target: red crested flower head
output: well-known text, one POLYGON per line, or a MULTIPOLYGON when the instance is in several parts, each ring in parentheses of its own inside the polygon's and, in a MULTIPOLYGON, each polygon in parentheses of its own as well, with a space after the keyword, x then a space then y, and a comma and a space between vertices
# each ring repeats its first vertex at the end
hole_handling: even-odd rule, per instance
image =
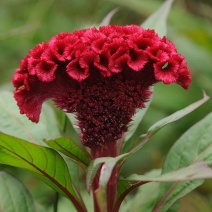
POLYGON ((145 103, 151 94, 149 87, 160 81, 165 84, 176 83, 187 89, 191 81, 190 72, 183 56, 178 53, 174 45, 169 41, 165 37, 161 39, 153 30, 145 30, 138 26, 133 25, 125 26, 116 26, 110 25, 98 28, 94 28, 76 31, 72 33, 64 32, 55 36, 48 42, 39 44, 33 48, 25 58, 21 60, 20 66, 16 71, 12 81, 16 89, 14 96, 22 114, 26 114, 31 121, 38 122, 43 102, 48 99, 52 99, 58 107, 68 113, 75 113, 81 132, 82 141, 85 146, 92 147, 104 144, 110 142, 114 142, 121 138, 126 131, 129 123, 137 108, 145 108, 145 103))

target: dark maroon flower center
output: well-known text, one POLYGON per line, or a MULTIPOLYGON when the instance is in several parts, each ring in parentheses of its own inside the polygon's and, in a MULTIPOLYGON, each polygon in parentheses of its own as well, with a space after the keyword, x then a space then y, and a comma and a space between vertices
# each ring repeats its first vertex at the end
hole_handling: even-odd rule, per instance
POLYGON ((116 76, 106 78, 100 77, 96 83, 92 84, 88 82, 83 83, 77 88, 73 88, 64 94, 62 98, 58 99, 55 99, 57 106, 68 112, 76 112, 76 117, 79 122, 78 124, 81 130, 81 133, 83 144, 90 147, 98 145, 103 145, 107 142, 114 142, 122 137, 123 133, 127 131, 128 125, 134 113, 136 108, 141 108, 145 107, 144 103, 147 101, 151 93, 148 88, 143 88, 141 84, 138 80, 125 80, 121 74, 117 74, 116 76))

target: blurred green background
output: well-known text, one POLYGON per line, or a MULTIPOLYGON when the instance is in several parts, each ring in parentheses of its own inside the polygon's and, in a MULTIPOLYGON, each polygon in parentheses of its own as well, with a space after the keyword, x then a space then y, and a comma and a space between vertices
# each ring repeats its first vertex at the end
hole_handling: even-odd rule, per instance
MULTIPOLYGON (((0 0, 0 90, 13 90, 10 82, 15 69, 19 66, 19 62, 28 52, 32 48, 38 43, 49 40, 52 36, 60 32, 65 31, 71 32, 76 29, 81 29, 86 27, 97 26, 108 13, 115 8, 119 10, 110 21, 114 24, 136 24, 140 25, 146 18, 160 6, 163 1, 157 0, 54 0, 0 0)), ((168 38, 174 42, 177 47, 179 52, 185 56, 192 73, 192 83, 189 90, 186 91, 176 85, 165 86, 161 84, 155 86, 153 102, 146 116, 141 131, 144 131, 156 121, 184 107, 201 98, 203 89, 212 97, 212 0, 175 0, 168 19, 168 38)), ((127 175, 132 172, 142 173, 153 168, 160 168, 167 152, 175 141, 191 126, 211 111, 212 105, 212 101, 210 100, 206 104, 191 114, 179 121, 166 127, 156 134, 144 148, 129 159, 126 164, 123 170, 123 175, 127 175)), ((208 181, 198 189, 198 196, 205 208, 212 212, 212 182, 208 181)), ((32 185, 35 179, 25 173, 21 177, 28 182, 28 187, 35 190, 35 195, 42 200, 44 194, 39 191, 32 185)), ((190 211, 202 211, 198 209, 191 209, 190 211)), ((187 209, 189 204, 184 204, 187 209)), ((44 200, 48 203, 48 197, 44 200)))

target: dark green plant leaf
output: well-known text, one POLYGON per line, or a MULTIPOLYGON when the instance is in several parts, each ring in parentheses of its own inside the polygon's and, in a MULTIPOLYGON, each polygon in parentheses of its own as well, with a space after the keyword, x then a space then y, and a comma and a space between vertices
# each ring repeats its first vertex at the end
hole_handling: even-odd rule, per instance
POLYGON ((143 22, 141 26, 146 29, 155 29, 155 30, 161 37, 166 35, 167 33, 167 23, 166 25, 168 15, 170 11, 171 6, 173 2, 173 0, 166 0, 160 7, 159 9, 147 18, 145 22, 143 22))
POLYGON ((72 201, 78 209, 85 211, 84 205, 74 187, 66 164, 62 157, 54 150, 24 141, 24 140, 2 133, 0 133, 0 163, 17 167, 27 169, 25 170, 31 171, 34 175, 38 177, 51 187, 56 191, 64 195, 72 201))
MULTIPOLYGON (((212 166, 212 132, 212 113, 211 113, 203 119, 192 127, 184 134, 181 137, 174 145, 169 152, 163 166, 162 173, 163 174, 173 171, 182 167, 188 166, 194 162, 203 161, 209 166, 212 166)), ((160 191, 159 200, 157 205, 155 211, 161 211, 159 212, 167 211, 174 202, 183 196, 187 194, 200 185, 205 181, 202 180, 194 180, 196 181, 179 182, 173 183, 161 183, 160 187, 160 191)), ((203 172, 199 174, 204 174, 203 172)))
POLYGON ((203 94, 203 98, 200 100, 178 111, 163 119, 157 122, 151 126, 148 130, 146 134, 140 136, 140 138, 141 142, 134 148, 131 151, 131 153, 133 153, 140 149, 150 138, 153 135, 162 128, 168 124, 176 121, 190 113, 199 107, 207 101, 208 101, 209 97, 207 96, 205 92, 203 94))
POLYGON ((43 138, 50 138, 57 137, 61 136, 57 125, 57 121, 54 113, 52 109, 46 104, 43 105, 43 107, 39 123, 37 124, 34 123, 28 120, 28 119, 25 115, 21 115, 19 111, 18 107, 15 101, 11 92, 5 91, 0 91, 0 131, 10 135, 16 136, 25 140, 38 144, 45 145, 44 141, 43 143, 43 138))
POLYGON ((46 144, 57 151, 61 152, 67 156, 75 162, 80 165, 84 168, 86 168, 90 162, 91 158, 91 157, 88 152, 84 149, 80 148, 71 138, 65 137, 61 137, 53 140, 45 140, 46 144))
MULTIPOLYGON (((184 116, 191 112, 204 103, 208 100, 208 96, 204 93, 204 95, 203 99, 200 100, 181 110, 163 119, 155 124, 151 127, 149 129, 147 133, 147 134, 140 136, 144 138, 141 143, 132 150, 131 150, 130 154, 131 154, 138 150, 149 140, 151 136, 164 126, 179 119, 184 116)), ((136 184, 131 184, 131 186, 124 191, 121 195, 117 201, 117 207, 119 207, 119 205, 123 200, 123 199, 130 191, 139 186, 145 184, 145 181, 141 181, 136 184)), ((196 180, 195 182, 197 182, 196 180)))
POLYGON ((9 174, 4 172, 0 171, 0 211, 3 212, 15 212, 13 211, 22 212, 20 211, 27 212, 35 212, 35 207, 34 202, 30 194, 24 185, 18 180, 9 174))
POLYGON ((127 181, 123 180, 118 180, 118 184, 117 195, 117 200, 119 200, 119 199, 124 193, 126 191, 133 185, 131 184, 127 181))
POLYGON ((169 172, 163 174, 157 177, 153 177, 142 175, 140 175, 134 174, 127 178, 128 181, 137 181, 156 182, 176 182, 193 180, 202 179, 207 179, 212 178, 212 169, 208 167, 206 163, 202 161, 198 161, 186 167, 180 168, 176 170, 169 172))
MULTIPOLYGON (((129 181, 126 181, 122 179, 123 180, 119 180, 118 185, 119 190, 114 208, 115 210, 113 211, 118 211, 121 204, 125 206, 121 207, 124 208, 128 211, 136 211, 134 212, 141 211, 145 211, 150 212, 152 208, 153 209, 157 199, 157 197, 159 190, 159 183, 150 183, 146 184, 146 182, 143 182, 133 183, 129 181), (123 202, 124 198, 133 190, 140 186, 142 186, 141 187, 132 198, 128 199, 127 198, 127 202, 123 202), (151 194, 153 187, 154 189, 154 194, 148 195, 150 192, 151 194), (139 211, 138 208, 142 208, 139 211), (128 205, 128 201, 129 199, 129 203, 128 205), (141 190, 142 187, 142 192, 141 190)), ((145 174, 145 176, 154 177, 160 175, 161 171, 162 170, 153 170, 145 174)))
POLYGON ((140 212, 152 212, 152 211, 154 208, 155 203, 157 199, 157 196, 159 192, 159 183, 151 182, 153 183, 148 183, 143 185, 139 187, 135 194, 131 198, 129 197, 126 201, 122 203, 120 210, 121 211, 140 212))
POLYGON ((114 212, 118 212, 122 203, 125 198, 132 190, 136 188, 137 187, 135 187, 130 183, 128 181, 122 180, 119 179, 118 182, 118 188, 117 195, 113 210, 114 212))

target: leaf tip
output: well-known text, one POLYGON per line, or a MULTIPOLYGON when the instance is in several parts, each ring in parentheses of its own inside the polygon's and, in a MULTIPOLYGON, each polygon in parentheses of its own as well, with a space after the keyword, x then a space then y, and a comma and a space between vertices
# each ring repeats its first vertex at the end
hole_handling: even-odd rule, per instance
POLYGON ((205 90, 202 90, 203 94, 203 99, 206 101, 210 99, 210 98, 207 94, 205 90))
POLYGON ((118 7, 114 9, 108 13, 102 21, 100 25, 100 26, 109 25, 111 20, 115 14, 119 11, 119 8, 118 7))

